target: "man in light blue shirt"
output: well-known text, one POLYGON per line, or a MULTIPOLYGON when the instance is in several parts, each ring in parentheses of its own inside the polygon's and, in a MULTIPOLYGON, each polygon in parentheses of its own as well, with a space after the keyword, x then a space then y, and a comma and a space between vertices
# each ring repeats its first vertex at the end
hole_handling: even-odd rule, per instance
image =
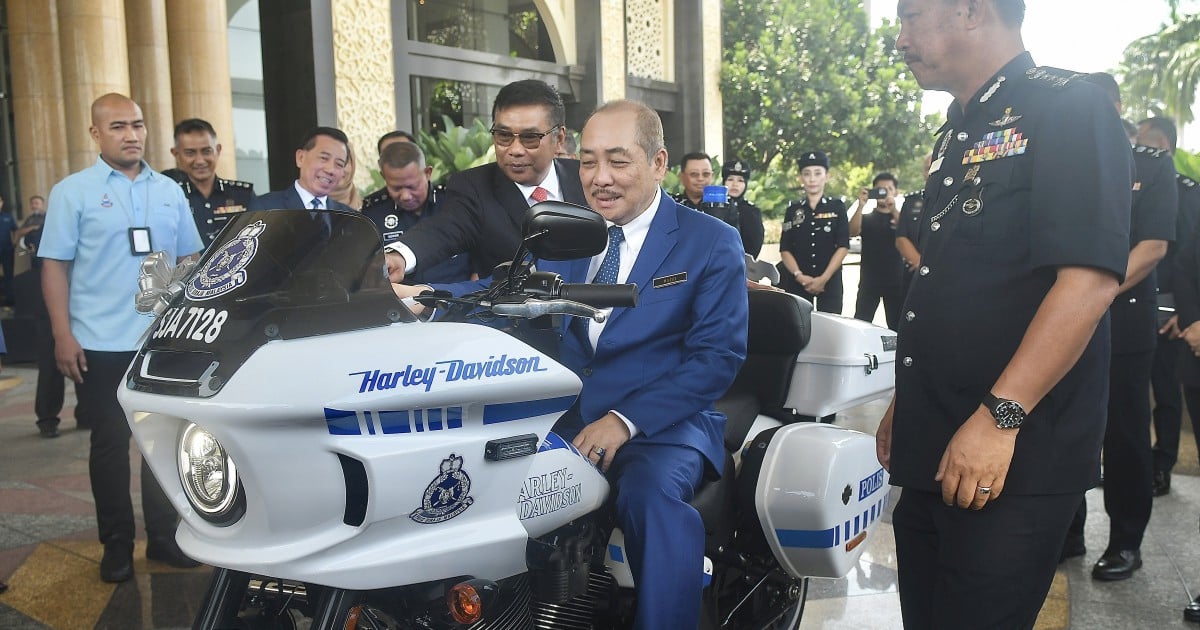
MULTIPOLYGON (((65 178, 52 188, 38 256, 43 259, 43 290, 55 341, 55 359, 60 371, 75 381, 78 404, 92 423, 89 468, 100 540, 105 548, 99 573, 105 582, 123 582, 133 577, 132 554, 135 529, 130 493, 129 445, 130 429, 115 394, 137 348, 137 340, 153 320, 135 312, 134 300, 141 263, 151 251, 164 251, 174 260, 195 255, 203 246, 182 190, 173 180, 151 170, 143 159, 146 131, 140 107, 126 96, 110 93, 98 98, 92 105, 90 134, 101 152, 95 165, 65 178)), ((143 508, 148 539, 147 557, 178 567, 198 566, 174 542, 177 514, 144 461, 141 475, 143 508)))

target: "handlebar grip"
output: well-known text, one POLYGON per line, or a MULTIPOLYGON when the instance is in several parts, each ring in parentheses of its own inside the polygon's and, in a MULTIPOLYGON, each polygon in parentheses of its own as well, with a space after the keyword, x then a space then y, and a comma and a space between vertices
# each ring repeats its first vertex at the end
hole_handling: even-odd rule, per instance
POLYGON ((633 307, 637 305, 637 284, 579 284, 563 283, 559 291, 560 298, 582 303, 597 308, 622 307, 633 307))

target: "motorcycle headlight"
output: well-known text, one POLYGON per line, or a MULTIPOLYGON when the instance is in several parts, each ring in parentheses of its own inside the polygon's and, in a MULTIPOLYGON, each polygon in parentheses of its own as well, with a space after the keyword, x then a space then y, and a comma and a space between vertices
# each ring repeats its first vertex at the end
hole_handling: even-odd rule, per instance
POLYGON ((225 526, 237 521, 244 514, 245 502, 238 477, 236 465, 213 435, 197 425, 189 423, 181 434, 178 446, 178 468, 184 491, 190 504, 203 519, 218 525, 225 526))

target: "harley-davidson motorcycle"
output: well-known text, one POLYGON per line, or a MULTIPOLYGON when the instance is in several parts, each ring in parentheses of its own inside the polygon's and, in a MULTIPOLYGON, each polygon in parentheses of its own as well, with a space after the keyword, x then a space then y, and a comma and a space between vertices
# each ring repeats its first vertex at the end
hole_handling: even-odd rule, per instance
MULTIPOLYGON (((620 530, 613 526, 609 482, 584 456, 550 429, 582 388, 578 377, 554 359, 555 317, 605 318, 604 307, 636 307, 636 286, 571 285, 536 269, 536 261, 592 257, 606 246, 606 229, 600 216, 585 208, 549 201, 529 210, 524 243, 512 263, 500 266, 490 289, 461 297, 435 293, 417 298, 436 314, 423 320, 396 298, 387 281, 380 238, 372 223, 358 214, 280 210, 239 214, 193 267, 173 268, 155 254, 144 263, 139 308, 156 315, 118 393, 138 446, 182 518, 176 540, 189 556, 216 567, 194 628, 450 629, 627 628, 638 601, 620 530)), ((694 501, 707 527, 703 624, 715 628, 793 628, 800 622, 809 577, 841 578, 853 567, 887 506, 887 476, 876 461, 873 437, 833 425, 794 421, 795 414, 825 415, 886 395, 893 386, 894 332, 861 322, 812 312, 808 303, 786 293, 750 290, 749 355, 734 385, 718 406, 728 415, 725 476, 700 488, 694 501)))

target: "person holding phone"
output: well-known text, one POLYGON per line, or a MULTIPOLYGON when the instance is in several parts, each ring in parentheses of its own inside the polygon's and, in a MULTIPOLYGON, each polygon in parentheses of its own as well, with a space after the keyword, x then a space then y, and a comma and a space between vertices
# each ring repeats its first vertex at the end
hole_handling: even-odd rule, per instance
POLYGON ((862 245, 859 288, 854 318, 864 321, 872 321, 879 305, 882 300, 887 326, 893 330, 897 330, 903 297, 904 263, 895 245, 900 216, 896 200, 898 180, 892 173, 882 172, 875 176, 870 189, 865 188, 860 191, 856 209, 849 222, 850 237, 861 235, 862 245), (864 214, 864 209, 870 199, 876 202, 872 212, 864 214))

